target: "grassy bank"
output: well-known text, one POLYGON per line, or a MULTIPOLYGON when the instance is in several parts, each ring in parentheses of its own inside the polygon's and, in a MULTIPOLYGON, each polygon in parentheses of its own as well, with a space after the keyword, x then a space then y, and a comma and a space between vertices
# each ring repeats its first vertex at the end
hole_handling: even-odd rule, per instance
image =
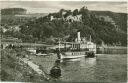
POLYGON ((17 49, 16 50, 12 49, 3 49, 5 50, 1 50, 1 56, 2 54, 1 59, 1 80, 4 81, 11 81, 26 82, 33 82, 33 81, 37 82, 43 80, 44 80, 43 77, 44 76, 39 76, 35 71, 26 64, 19 60, 19 59, 25 57, 23 56, 27 54, 27 52, 25 50, 17 49))

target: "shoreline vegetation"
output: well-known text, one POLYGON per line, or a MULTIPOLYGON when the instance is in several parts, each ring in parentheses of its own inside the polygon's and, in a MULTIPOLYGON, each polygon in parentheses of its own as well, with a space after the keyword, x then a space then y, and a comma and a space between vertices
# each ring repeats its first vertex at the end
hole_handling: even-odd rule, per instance
MULTIPOLYGON (((19 49, 16 50, 12 49, 3 49, 5 50, 1 50, 1 80, 4 81, 14 81, 29 82, 34 82, 32 81, 36 82, 43 81, 46 79, 44 74, 43 73, 43 72, 40 74, 31 67, 30 64, 27 63, 23 57, 25 57, 26 54, 27 56, 27 52, 24 51, 19 49)), ((27 57, 26 60, 28 60, 27 57)), ((37 67, 38 69, 38 66, 37 67)))
MULTIPOLYGON (((56 80, 50 76, 50 71, 52 66, 54 66, 54 62, 55 62, 57 58, 56 54, 55 56, 49 56, 47 59, 47 61, 51 62, 49 64, 51 65, 45 65, 47 66, 46 68, 48 67, 48 69, 47 69, 43 68, 46 66, 42 65, 41 66, 42 61, 36 61, 40 58, 37 56, 35 56, 27 52, 26 50, 18 48, 14 49, 4 48, 6 49, 1 49, 1 74, 0 72, 1 80, 4 81, 8 81, 13 82, 11 81, 27 82, 50 82, 56 80)), ((45 58, 44 61, 46 61, 45 58)))

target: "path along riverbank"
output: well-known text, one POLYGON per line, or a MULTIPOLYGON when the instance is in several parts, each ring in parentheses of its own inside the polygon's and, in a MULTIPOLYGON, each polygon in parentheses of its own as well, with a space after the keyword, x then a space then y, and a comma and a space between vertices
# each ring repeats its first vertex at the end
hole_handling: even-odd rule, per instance
POLYGON ((48 79, 48 78, 44 71, 40 69, 38 65, 34 63, 30 60, 29 59, 29 58, 23 56, 27 54, 25 51, 10 49, 2 49, 1 52, 1 80, 4 81, 12 81, 27 82, 32 82, 36 81, 34 82, 44 81, 48 79))

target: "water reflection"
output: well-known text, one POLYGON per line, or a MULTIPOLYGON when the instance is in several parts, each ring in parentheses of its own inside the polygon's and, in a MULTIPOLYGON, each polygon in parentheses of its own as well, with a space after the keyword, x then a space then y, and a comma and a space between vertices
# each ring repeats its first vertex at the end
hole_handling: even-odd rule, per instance
POLYGON ((113 47, 111 48, 97 48, 97 53, 100 54, 127 54, 127 47, 118 47, 120 48, 116 47, 115 48, 113 47))
POLYGON ((63 77, 62 80, 65 81, 76 81, 76 80, 80 82, 83 81, 87 81, 91 80, 92 81, 95 77, 94 78, 95 68, 96 62, 96 58, 78 58, 80 59, 76 59, 65 61, 61 64, 62 69, 62 73, 63 77))
POLYGON ((102 54, 103 55, 96 57, 98 58, 83 58, 71 60, 65 61, 62 63, 61 64, 62 72, 62 76, 61 80, 63 81, 67 81, 68 83, 68 81, 83 82, 109 82, 118 81, 116 80, 121 81, 126 81, 126 76, 127 78, 126 72, 127 74, 126 67, 127 69, 126 60, 127 62, 126 56, 127 58, 126 54, 124 55, 114 55, 110 54, 106 55, 102 54))
MULTIPOLYGON (((75 82, 98 82, 96 83, 103 82, 110 82, 112 83, 117 81, 118 82, 126 82, 127 78, 127 54, 118 54, 119 49, 116 53, 117 54, 97 54, 97 57, 95 58, 87 58, 83 57, 78 59, 74 59, 64 60, 60 65, 62 72, 62 76, 61 80, 63 81, 70 82, 68 81, 75 82)), ((44 68, 48 74, 51 73, 49 72, 54 65, 55 61, 58 58, 55 56, 39 57, 37 57, 31 56, 31 57, 34 63, 35 62, 41 64, 44 68)))
POLYGON ((89 67, 97 65, 96 64, 96 58, 81 58, 80 62, 80 66, 82 67, 89 67), (85 65, 86 65, 87 66, 85 66, 85 65))
POLYGON ((61 64, 62 67, 66 67, 75 65, 76 66, 77 65, 81 67, 86 67, 92 66, 96 65, 96 58, 84 58, 86 57, 82 58, 72 59, 67 60, 63 60, 63 62, 61 64), (85 65, 86 65, 87 66, 85 66, 85 65))

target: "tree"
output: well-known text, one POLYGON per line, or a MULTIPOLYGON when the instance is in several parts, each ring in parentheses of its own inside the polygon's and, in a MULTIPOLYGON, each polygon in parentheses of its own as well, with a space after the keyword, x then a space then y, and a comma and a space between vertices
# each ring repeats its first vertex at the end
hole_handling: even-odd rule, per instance
POLYGON ((75 9, 73 12, 73 16, 75 16, 79 14, 78 9, 75 9))
POLYGON ((81 8, 79 12, 79 14, 85 15, 83 14, 89 14, 89 11, 86 6, 86 9, 85 6, 81 8))
POLYGON ((65 18, 70 15, 72 15, 72 14, 71 10, 67 10, 67 12, 64 16, 65 18))
POLYGON ((82 14, 82 22, 73 22, 69 23, 61 19, 56 19, 52 21, 48 21, 50 14, 51 15, 57 18, 60 18, 64 9, 62 9, 58 12, 57 13, 53 13, 49 14, 49 16, 43 17, 38 19, 34 21, 31 21, 27 23, 21 27, 21 32, 29 37, 25 39, 31 39, 33 37, 34 38, 38 38, 38 40, 47 42, 51 43, 51 40, 49 38, 52 36, 56 38, 66 38, 64 37, 68 36, 68 41, 73 41, 76 36, 77 30, 80 30, 81 32, 81 36, 89 38, 90 34, 92 36, 92 40, 98 44, 101 44, 102 41, 106 43, 107 44, 112 44, 117 42, 121 42, 123 46, 127 44, 126 38, 127 40, 127 35, 126 33, 122 31, 122 32, 117 31, 115 27, 109 22, 107 22, 103 19, 101 20, 95 16, 97 15, 93 13, 88 10, 87 8, 83 7, 82 7, 78 14, 78 9, 75 9, 72 13, 71 10, 66 10, 66 11, 67 13, 63 16, 66 18, 68 16, 73 14, 74 15, 82 14), (32 35, 32 37, 30 37, 27 35, 32 35))

